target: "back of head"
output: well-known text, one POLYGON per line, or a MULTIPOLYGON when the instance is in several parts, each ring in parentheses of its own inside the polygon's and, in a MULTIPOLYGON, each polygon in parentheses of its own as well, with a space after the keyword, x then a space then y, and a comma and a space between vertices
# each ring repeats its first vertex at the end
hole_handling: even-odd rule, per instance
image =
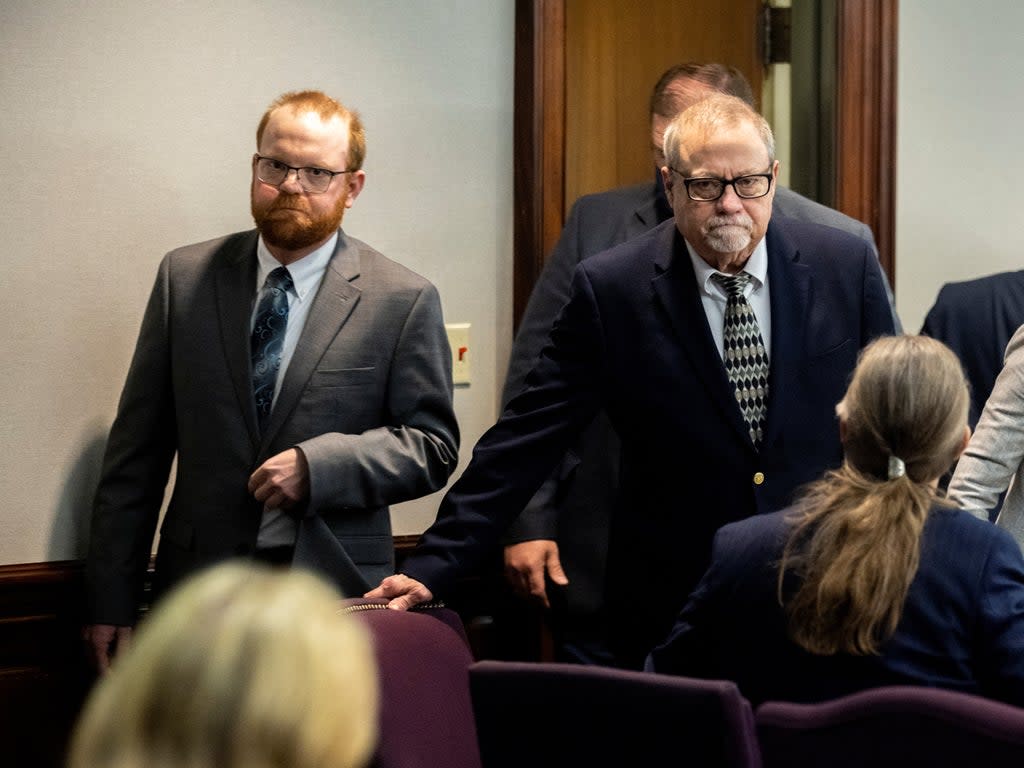
POLYGON ((662 74, 654 87, 650 101, 650 115, 671 118, 690 105, 691 101, 687 97, 685 86, 691 83, 703 88, 738 97, 753 108, 756 104, 750 83, 737 68, 717 63, 686 62, 672 66, 662 74))
POLYGON ((119 658, 89 697, 73 738, 69 768, 358 768, 365 765, 376 742, 378 693, 374 653, 365 629, 352 617, 339 613, 339 594, 319 578, 304 571, 272 570, 249 564, 222 564, 194 577, 177 588, 141 623, 132 646, 119 658))
POLYGON ((845 396, 836 410, 845 423, 844 448, 847 462, 864 474, 883 480, 888 478, 889 457, 896 456, 905 464, 907 476, 916 482, 929 482, 946 471, 954 459, 962 438, 969 401, 969 390, 959 359, 947 345, 925 336, 903 335, 879 339, 864 349, 845 396))
POLYGON ((968 387, 958 358, 945 344, 925 336, 903 335, 878 338, 864 349, 843 400, 838 405, 845 459, 843 466, 809 487, 797 505, 796 525, 787 545, 780 571, 780 593, 784 593, 786 571, 797 573, 800 584, 787 604, 792 638, 811 653, 873 654, 895 630, 920 559, 920 540, 930 507, 939 502, 934 482, 949 468, 964 443, 969 400, 968 387))

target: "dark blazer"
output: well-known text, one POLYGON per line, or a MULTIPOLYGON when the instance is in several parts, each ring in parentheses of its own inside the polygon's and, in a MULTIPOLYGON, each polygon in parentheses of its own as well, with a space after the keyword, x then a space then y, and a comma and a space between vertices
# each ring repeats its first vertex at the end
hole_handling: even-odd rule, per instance
POLYGON ((961 360, 971 386, 971 401, 969 424, 974 428, 1003 366, 1004 353, 1011 337, 1024 320, 1024 271, 1011 271, 990 275, 967 281, 948 283, 941 288, 933 305, 927 314, 920 333, 941 340, 951 347, 961 360))
MULTIPOLYGON (((559 542, 560 559, 570 581, 566 587, 548 584, 556 632, 565 618, 591 617, 602 609, 608 534, 612 508, 618 503, 620 443, 605 413, 601 411, 567 453, 558 470, 550 476, 506 532, 506 543, 537 539, 551 539, 559 542)), ((667 202, 658 198, 656 184, 649 183, 620 188, 580 198, 572 208, 562 233, 530 297, 513 345, 503 392, 502 404, 506 404, 522 389, 526 378, 549 339, 552 324, 568 298, 576 265, 583 259, 642 234, 672 215, 667 202)))
MULTIPOLYGON (((605 414, 601 412, 567 454, 559 469, 550 476, 505 534, 508 544, 537 538, 558 540, 561 562, 571 582, 565 587, 547 585, 557 623, 565 611, 570 617, 596 615, 603 603, 608 530, 613 508, 619 503, 619 442, 605 414)), ((580 261, 644 233, 672 216, 658 176, 656 182, 623 187, 581 197, 572 207, 560 237, 530 297, 514 341, 503 392, 503 405, 520 392, 548 339, 552 325, 569 296, 573 272, 580 261)), ((831 226, 854 234, 874 246, 873 234, 867 225, 783 187, 777 187, 773 204, 775 214, 831 226)), ((887 295, 892 302, 888 281, 882 272, 887 295)))
POLYGON ((766 700, 819 701, 882 685, 927 685, 997 698, 1019 706, 1024 705, 1024 561, 1019 548, 1007 532, 959 510, 935 508, 924 527, 919 568, 909 590, 898 629, 875 656, 813 656, 788 639, 785 614, 777 599, 777 566, 789 529, 784 512, 753 518, 723 527, 714 538, 711 566, 683 609, 668 639, 651 653, 646 666, 651 671, 735 681, 754 705, 766 700))
POLYGON ((629 501, 611 521, 606 597, 609 611, 616 612, 613 643, 623 664, 638 667, 654 643, 666 634, 676 613, 707 564, 712 535, 723 523, 787 505, 794 489, 841 460, 835 412, 860 349, 871 339, 894 329, 875 255, 866 242, 835 229, 773 217, 766 234, 772 318, 771 388, 766 436, 760 453, 752 446, 704 313, 685 243, 671 220, 618 247, 584 260, 576 269, 571 296, 552 332, 552 342, 527 380, 525 389, 477 444, 471 464, 443 500, 438 517, 402 570, 442 595, 457 577, 477 568, 595 412, 604 407, 622 442, 622 494, 629 501))
POLYGON ((295 561, 329 574, 347 594, 358 594, 393 571, 393 546, 388 505, 431 493, 444 485, 457 464, 458 430, 452 406, 451 360, 438 294, 429 282, 343 232, 327 267, 263 434, 259 431, 250 381, 249 339, 256 273, 256 231, 248 231, 172 251, 162 259, 107 446, 95 503, 87 568, 92 623, 134 624, 172 458, 178 459, 173 491, 160 532, 154 588, 158 594, 200 567, 254 550, 262 510, 245 488, 250 473, 268 458, 291 447, 300 446, 309 464, 309 500, 300 511, 295 561))

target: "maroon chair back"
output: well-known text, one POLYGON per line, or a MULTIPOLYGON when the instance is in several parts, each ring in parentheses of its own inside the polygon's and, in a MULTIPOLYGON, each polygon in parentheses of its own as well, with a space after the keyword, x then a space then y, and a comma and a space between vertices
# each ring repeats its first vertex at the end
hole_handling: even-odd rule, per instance
POLYGON ((481 768, 473 714, 468 685, 468 668, 473 661, 461 619, 455 611, 444 607, 430 607, 409 611, 387 610, 383 601, 353 599, 344 601, 344 610, 353 614, 371 630, 378 662, 381 694, 380 741, 372 766, 376 768, 481 768))
POLYGON ((765 768, 808 768, 819 766, 833 768, 906 768, 919 765, 934 768, 973 766, 996 768, 1024 765, 1024 709, 969 694, 920 686, 889 686, 867 690, 822 703, 808 704, 765 702, 756 709, 755 718, 765 768))
POLYGON ((751 707, 732 682, 695 679, 619 669, 555 663, 480 661, 470 667, 470 684, 483 768, 531 768, 578 766, 614 768, 660 766, 683 766, 757 768, 761 765, 751 707))

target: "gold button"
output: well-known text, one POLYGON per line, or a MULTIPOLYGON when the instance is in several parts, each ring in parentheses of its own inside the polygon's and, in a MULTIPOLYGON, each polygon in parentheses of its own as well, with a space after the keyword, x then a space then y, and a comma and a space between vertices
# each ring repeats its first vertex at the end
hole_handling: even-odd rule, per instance
POLYGON ((761 472, 756 472, 753 476, 753 481, 755 485, 760 485, 764 483, 765 479, 765 475, 761 472))

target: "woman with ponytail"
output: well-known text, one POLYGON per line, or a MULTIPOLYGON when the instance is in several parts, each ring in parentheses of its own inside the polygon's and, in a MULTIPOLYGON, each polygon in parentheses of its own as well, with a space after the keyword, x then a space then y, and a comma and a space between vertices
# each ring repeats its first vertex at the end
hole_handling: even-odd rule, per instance
POLYGON ((1024 706, 1024 559, 1015 541, 1002 530, 952 506, 938 491, 938 480, 958 458, 971 435, 967 425, 969 393, 959 360, 947 346, 929 337, 903 335, 880 338, 865 348, 837 413, 845 456, 843 465, 806 488, 791 508, 727 525, 716 534, 709 569, 679 616, 670 637, 647 657, 649 671, 735 680, 753 704, 768 699, 803 701, 823 700, 877 685, 919 684, 972 692, 1024 706))

